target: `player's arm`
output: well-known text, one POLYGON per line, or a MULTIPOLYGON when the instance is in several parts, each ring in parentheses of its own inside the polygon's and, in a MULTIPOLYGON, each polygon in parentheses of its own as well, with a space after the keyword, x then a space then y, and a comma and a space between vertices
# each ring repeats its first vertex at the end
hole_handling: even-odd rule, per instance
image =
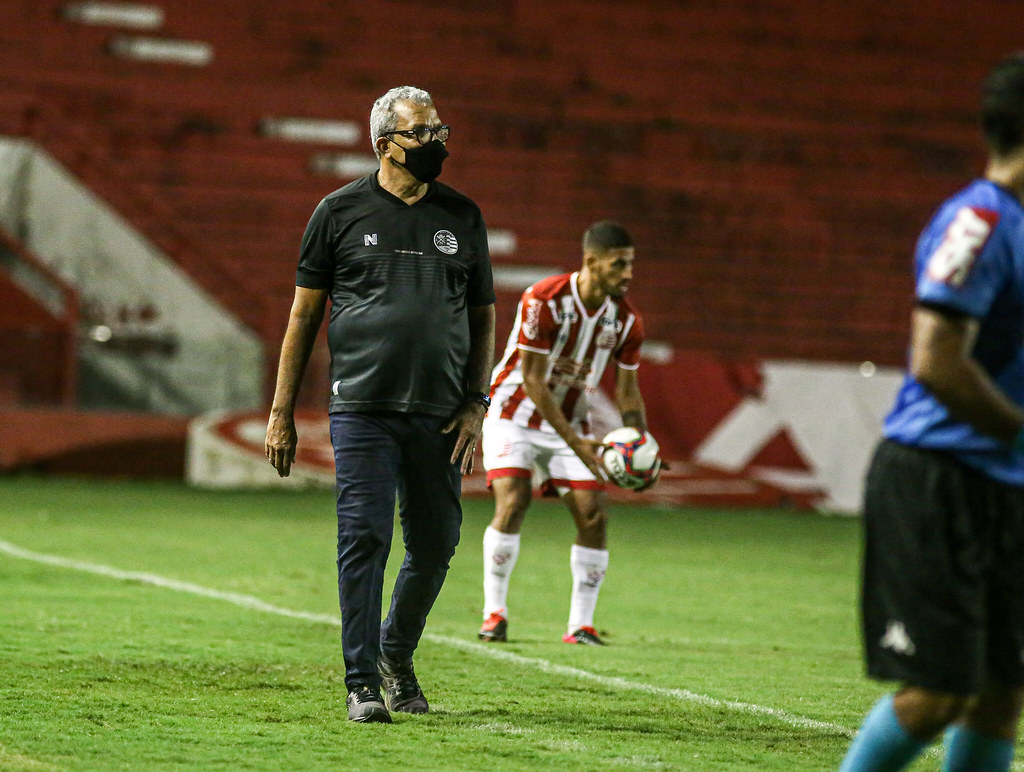
POLYGON ((1005 395, 971 355, 980 325, 978 319, 930 306, 918 305, 913 312, 910 366, 912 376, 932 392, 947 408, 954 417, 971 424, 980 431, 1007 443, 1012 443, 1024 427, 1024 412, 1005 395))
POLYGON ((616 372, 615 395, 615 401, 624 425, 646 431, 647 427, 645 405, 639 387, 638 370, 618 367, 616 372))
POLYGON ((288 476, 295 457, 297 438, 294 422, 294 411, 298 390, 324 315, 328 294, 327 289, 313 289, 297 286, 281 350, 275 392, 268 425, 265 446, 266 456, 282 478, 288 476))
MULTIPOLYGON (((469 324, 470 344, 466 369, 466 387, 470 394, 478 392, 487 393, 489 389, 489 380, 495 344, 495 305, 491 304, 486 306, 470 306, 467 311, 469 324)), ((481 433, 485 409, 480 403, 471 400, 465 402, 442 430, 444 434, 458 429, 458 434, 451 458, 451 463, 458 463, 461 456, 461 471, 464 476, 473 472, 473 453, 481 433)))
POLYGON ((470 344, 466 374, 467 389, 471 392, 488 392, 495 345, 495 305, 491 304, 477 307, 471 306, 467 309, 469 322, 470 344))
POLYGON ((552 397, 547 382, 547 355, 520 348, 519 353, 523 371, 524 389, 527 395, 534 403, 541 416, 550 423, 555 430, 597 478, 602 479, 601 466, 597 455, 600 445, 599 441, 582 438, 574 431, 568 419, 564 416, 552 397))

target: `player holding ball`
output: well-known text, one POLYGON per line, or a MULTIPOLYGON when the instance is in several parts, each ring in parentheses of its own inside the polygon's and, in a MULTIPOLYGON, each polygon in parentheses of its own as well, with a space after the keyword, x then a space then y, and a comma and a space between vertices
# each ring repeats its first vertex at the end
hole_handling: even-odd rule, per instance
MULTIPOLYGON (((506 602, 511 574, 519 553, 521 528, 531 500, 534 476, 545 493, 558 493, 576 521, 577 537, 570 554, 573 587, 565 643, 604 645, 592 623, 597 600, 608 564, 606 537, 607 508, 600 455, 603 442, 592 437, 587 396, 596 389, 610 360, 616 360, 615 401, 624 425, 646 431, 646 415, 637 375, 644 332, 640 316, 625 298, 632 276, 634 248, 631 236, 621 224, 604 220, 588 227, 582 238, 583 263, 580 271, 543 278, 524 292, 502 360, 493 371, 490 404, 483 427, 483 462, 495 499, 495 515, 484 536, 484 622, 478 638, 493 642, 506 641, 509 615, 506 602)), ((645 487, 656 482, 653 474, 645 487)))

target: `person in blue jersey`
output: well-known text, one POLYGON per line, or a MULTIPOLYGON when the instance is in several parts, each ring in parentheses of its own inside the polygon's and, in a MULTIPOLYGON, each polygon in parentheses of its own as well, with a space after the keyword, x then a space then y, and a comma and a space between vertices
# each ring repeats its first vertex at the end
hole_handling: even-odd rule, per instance
POLYGON ((388 91, 374 103, 370 115, 370 136, 380 169, 327 195, 314 210, 303 237, 297 269, 295 295, 281 350, 276 388, 265 441, 266 457, 282 477, 289 474, 298 441, 293 417, 297 392, 329 300, 328 342, 331 354, 330 428, 336 463, 337 561, 348 720, 363 723, 392 723, 391 712, 422 714, 430 709, 413 669, 412 658, 459 541, 461 475, 470 473, 485 411, 494 344, 495 300, 485 224, 479 208, 468 198, 436 180, 446 157, 450 128, 441 123, 429 92, 405 85, 388 91), (405 551, 385 620, 381 621, 384 575, 393 535, 396 491, 405 551))
POLYGON ((881 699, 868 714, 841 764, 841 772, 902 770, 945 730, 943 771, 984 772, 1010 769, 1024 694, 1024 347, 1024 53, 1000 62, 984 83, 981 119, 989 155, 984 175, 943 203, 920 236, 915 254, 916 302, 912 318, 908 373, 888 417, 867 475, 864 503, 865 540, 861 610, 867 670, 872 678, 900 682, 899 690, 881 699))

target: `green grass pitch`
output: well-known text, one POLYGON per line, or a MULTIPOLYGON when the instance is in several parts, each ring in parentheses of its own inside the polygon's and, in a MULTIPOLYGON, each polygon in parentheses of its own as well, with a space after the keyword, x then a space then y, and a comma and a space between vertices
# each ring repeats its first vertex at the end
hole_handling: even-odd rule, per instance
MULTIPOLYGON (((597 625, 610 645, 601 649, 560 643, 568 608, 571 519, 556 502, 537 501, 528 516, 510 597, 510 644, 488 646, 475 641, 482 599, 480 541, 492 513, 489 499, 466 499, 463 539, 415 660, 432 712, 425 716, 398 715, 393 726, 347 724, 336 597, 334 504, 330 493, 210 493, 171 484, 0 478, 0 705, 0 770, 217 770, 834 770, 862 716, 886 687, 863 678, 856 620, 859 525, 856 520, 790 512, 614 507, 610 528, 611 562, 598 607, 597 625)), ((938 769, 935 755, 921 761, 914 769, 938 769)), ((394 553, 388 583, 399 562, 394 553)))

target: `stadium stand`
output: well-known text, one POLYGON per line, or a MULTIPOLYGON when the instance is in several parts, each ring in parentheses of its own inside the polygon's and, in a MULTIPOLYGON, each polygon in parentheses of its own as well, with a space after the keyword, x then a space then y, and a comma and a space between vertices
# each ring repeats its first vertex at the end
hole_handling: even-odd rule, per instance
MULTIPOLYGON (((907 263, 913 240, 936 198, 976 172, 983 153, 974 126, 976 84, 995 59, 1018 46, 1016 25, 984 23, 1007 10, 1001 0, 938 1, 923 9, 876 0, 852 4, 841 0, 722 0, 681 4, 667 0, 601 0, 553 4, 537 0, 486 0, 454 6, 440 0, 250 2, 246 0, 166 0, 136 4, 144 28, 65 11, 89 4, 56 0, 9 0, 0 5, 0 133, 33 139, 157 245, 275 352, 286 320, 299 238, 316 202, 348 179, 317 171, 316 154, 339 152, 338 144, 287 141, 262 132, 266 119, 292 117, 349 121, 364 128, 372 100, 390 86, 408 82, 430 89, 453 132, 444 180, 478 200, 491 227, 510 233, 516 250, 495 257, 495 267, 576 266, 580 231, 595 218, 616 217, 634 229, 639 257, 633 296, 645 315, 650 338, 725 359, 788 358, 901 365, 909 301, 907 263), (201 42, 210 60, 184 63, 133 60, 115 54, 122 38, 201 42)), ((499 339, 504 340, 518 291, 507 287, 499 292, 499 339)), ((305 407, 322 407, 321 373, 311 372, 303 397, 305 407)), ((373 159, 366 136, 343 151, 373 159)), ((266 356, 268 396, 275 356, 266 356)))

